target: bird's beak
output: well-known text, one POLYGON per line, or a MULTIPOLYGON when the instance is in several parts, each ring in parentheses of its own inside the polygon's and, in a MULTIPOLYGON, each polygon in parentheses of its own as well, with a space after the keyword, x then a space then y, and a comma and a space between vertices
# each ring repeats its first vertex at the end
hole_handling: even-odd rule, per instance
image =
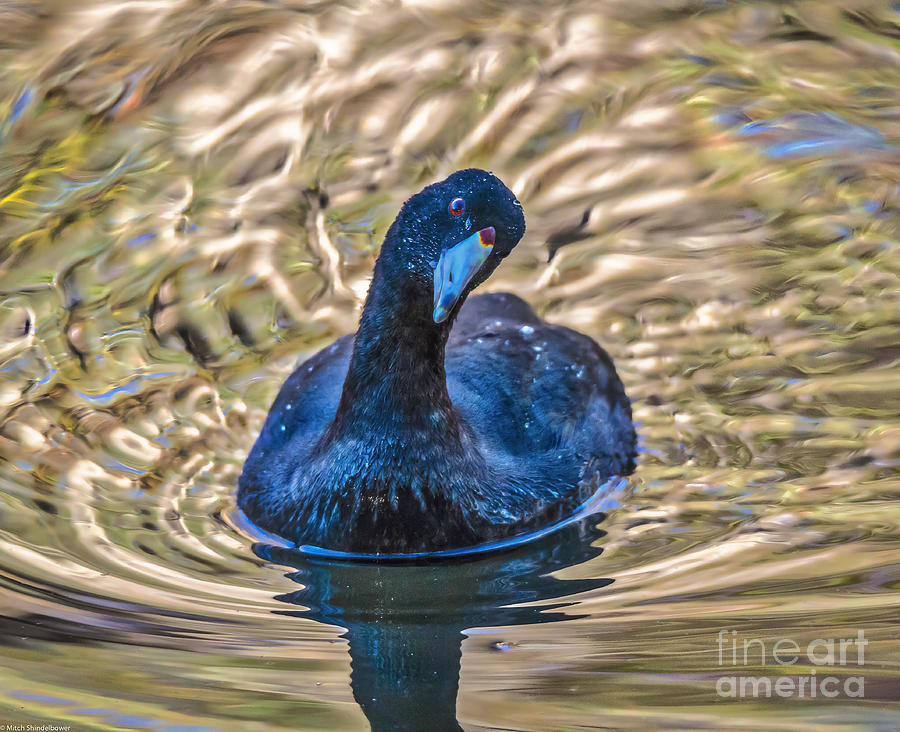
POLYGON ((450 248, 443 251, 434 271, 434 304, 433 319, 436 324, 446 320, 461 295, 472 278, 478 271, 493 249, 495 241, 495 229, 490 226, 473 234, 450 248))

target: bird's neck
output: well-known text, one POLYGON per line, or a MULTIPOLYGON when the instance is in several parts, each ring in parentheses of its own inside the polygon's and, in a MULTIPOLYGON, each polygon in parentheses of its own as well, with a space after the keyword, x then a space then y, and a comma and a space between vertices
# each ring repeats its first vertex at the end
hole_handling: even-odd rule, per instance
POLYGON ((364 442, 377 441, 379 449, 411 447, 410 440, 423 448, 432 445, 446 449, 459 444, 460 423, 447 391, 444 358, 451 323, 435 324, 432 319, 429 304, 412 293, 413 285, 402 277, 388 277, 383 262, 379 260, 361 317, 340 402, 332 426, 332 437, 344 437, 364 442))

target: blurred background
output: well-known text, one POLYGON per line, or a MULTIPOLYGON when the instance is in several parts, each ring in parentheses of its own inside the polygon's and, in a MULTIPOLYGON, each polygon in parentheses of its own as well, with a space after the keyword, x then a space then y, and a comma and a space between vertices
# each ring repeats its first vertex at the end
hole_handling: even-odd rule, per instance
MULTIPOLYGON (((706 0, 527 2, 340 2, 20 1, 0 6, 0 721, 70 723, 77 729, 366 729, 369 722, 353 693, 347 636, 334 613, 287 612, 313 580, 283 567, 233 512, 237 475, 275 393, 297 361, 354 328, 381 239, 405 198, 457 168, 479 166, 499 174, 525 205, 527 236, 486 287, 522 294, 545 318, 589 333, 612 354, 632 400, 643 447, 639 468, 619 494, 589 557, 520 565, 531 578, 552 571, 581 578, 556 614, 506 615, 498 609, 544 594, 478 596, 486 609, 445 624, 463 645, 456 714, 465 729, 545 730, 598 728, 887 729, 900 720, 900 658, 896 620, 900 598, 900 431, 898 193, 900 154, 900 6, 887 2, 733 2, 706 0), (865 699, 719 699, 716 635, 723 628, 744 637, 809 639, 867 636, 865 699)), ((430 609, 432 624, 467 601, 467 590, 430 609)), ((468 587, 447 568, 428 578, 444 587, 468 587)), ((785 673, 763 663, 751 675, 785 673)))

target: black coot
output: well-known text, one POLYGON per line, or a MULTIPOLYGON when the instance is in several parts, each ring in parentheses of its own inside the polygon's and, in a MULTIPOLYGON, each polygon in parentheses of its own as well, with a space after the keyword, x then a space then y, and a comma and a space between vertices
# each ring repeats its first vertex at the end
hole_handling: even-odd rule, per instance
POLYGON ((635 439, 629 403, 609 357, 592 339, 567 328, 542 322, 525 302, 511 294, 491 294, 465 299, 470 291, 485 280, 520 240, 526 228, 521 204, 497 177, 479 169, 460 170, 406 201, 385 237, 356 335, 343 337, 302 364, 288 379, 273 404, 239 478, 239 506, 258 525, 302 545, 364 553, 404 553, 462 547, 527 531, 564 516, 591 493, 597 481, 633 470, 635 439))

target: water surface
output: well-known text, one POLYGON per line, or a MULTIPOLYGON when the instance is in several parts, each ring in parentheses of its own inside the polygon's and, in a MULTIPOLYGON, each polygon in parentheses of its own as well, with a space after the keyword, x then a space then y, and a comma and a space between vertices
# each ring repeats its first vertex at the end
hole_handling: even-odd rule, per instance
POLYGON ((889 2, 586 2, 548 3, 86 2, 3 3, 0 15, 0 722, 72 724, 76 729, 367 729, 430 711, 434 728, 539 730, 613 728, 890 729, 900 724, 898 398, 898 183, 900 179, 900 11, 889 2), (277 389, 298 361, 354 327, 379 243, 402 201, 425 185, 467 165, 491 169, 513 188, 525 207, 529 233, 488 285, 521 294, 545 317, 591 334, 613 355, 633 402, 642 445, 640 465, 605 516, 529 547, 456 565, 369 569, 299 558, 247 533, 233 509, 237 475, 277 389), (805 656, 786 673, 865 677, 864 698, 722 698, 716 689, 723 675, 780 676, 787 672, 768 655, 738 668, 719 653, 718 636, 775 641, 854 638, 863 630, 866 666, 817 667, 805 656))

